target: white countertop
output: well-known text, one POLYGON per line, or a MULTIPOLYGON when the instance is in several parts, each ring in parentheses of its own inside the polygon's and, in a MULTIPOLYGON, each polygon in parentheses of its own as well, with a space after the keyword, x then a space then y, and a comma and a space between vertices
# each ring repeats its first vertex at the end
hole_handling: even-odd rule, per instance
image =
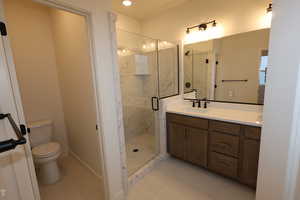
POLYGON ((261 127, 263 123, 262 118, 262 107, 256 106, 242 105, 238 105, 230 106, 224 104, 210 103, 207 109, 201 108, 196 108, 198 107, 193 108, 190 102, 179 103, 177 102, 175 103, 168 104, 166 108, 166 112, 179 114, 196 117, 222 121, 236 123, 246 125, 261 127))

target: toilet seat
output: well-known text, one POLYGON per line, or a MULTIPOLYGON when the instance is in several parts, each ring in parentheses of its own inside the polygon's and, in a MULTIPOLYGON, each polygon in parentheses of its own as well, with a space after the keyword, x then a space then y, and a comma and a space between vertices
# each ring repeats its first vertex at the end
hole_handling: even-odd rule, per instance
POLYGON ((48 158, 54 156, 59 153, 60 153, 61 148, 59 143, 54 142, 50 142, 50 143, 40 145, 32 149, 32 153, 35 158, 48 158))

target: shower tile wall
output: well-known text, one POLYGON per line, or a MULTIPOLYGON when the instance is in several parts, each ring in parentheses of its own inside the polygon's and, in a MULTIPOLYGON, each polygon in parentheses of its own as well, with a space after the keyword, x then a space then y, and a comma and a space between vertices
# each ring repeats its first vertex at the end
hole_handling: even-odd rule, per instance
POLYGON ((145 54, 139 53, 133 54, 133 52, 129 55, 119 56, 120 77, 122 94, 124 130, 127 154, 127 163, 129 176, 146 164, 146 163, 154 158, 157 152, 156 146, 155 127, 155 114, 152 109, 151 102, 151 97, 156 96, 157 92, 156 53, 149 53, 145 54), (135 55, 143 55, 147 57, 149 72, 147 75, 136 75, 136 68, 135 55))
POLYGON ((177 55, 178 53, 176 45, 175 47, 164 49, 159 50, 158 54, 159 66, 159 93, 160 97, 167 97, 178 93, 179 86, 178 83, 179 83, 178 78, 178 57, 177 55))
POLYGON ((151 101, 151 97, 155 95, 156 87, 153 83, 154 83, 153 79, 156 79, 155 75, 156 62, 155 64, 156 59, 154 53, 148 55, 148 64, 150 72, 149 75, 136 75, 135 73, 136 67, 134 55, 119 56, 119 61, 121 80, 122 97, 123 105, 125 136, 126 141, 130 140, 133 137, 137 136, 141 134, 149 134, 154 135, 154 121, 152 112, 151 101))
MULTIPOLYGON (((121 83, 123 107, 125 131, 125 139, 129 139, 140 134, 145 134, 145 133, 154 135, 155 132, 154 127, 153 111, 151 105, 151 97, 156 96, 157 84, 157 63, 156 52, 150 52, 146 53, 141 53, 138 55, 145 55, 148 59, 149 75, 135 75, 136 65, 134 55, 119 56, 119 60, 121 83)), ((177 93, 178 89, 178 71, 177 48, 167 48, 159 51, 159 92, 161 97, 169 96, 177 93)))
POLYGON ((163 97, 172 95, 178 93, 178 68, 177 47, 170 43, 164 42, 158 44, 158 40, 155 40, 139 35, 120 30, 117 31, 118 47, 118 57, 120 76, 120 83, 122 95, 123 117, 127 158, 127 164, 129 175, 131 175, 150 161, 159 153, 159 137, 156 136, 159 134, 157 119, 158 121, 158 112, 152 111, 152 97, 163 97), (157 43, 160 49, 157 52, 157 43))

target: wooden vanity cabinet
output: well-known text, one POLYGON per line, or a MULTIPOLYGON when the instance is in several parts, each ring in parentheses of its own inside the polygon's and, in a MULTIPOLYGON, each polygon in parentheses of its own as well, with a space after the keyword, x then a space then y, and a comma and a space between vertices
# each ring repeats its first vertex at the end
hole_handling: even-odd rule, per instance
POLYGON ((242 141, 241 158, 241 162, 240 181, 243 182, 243 183, 256 188, 258 169, 259 157, 260 143, 260 139, 261 129, 259 128, 246 126, 245 128, 244 126, 244 133, 242 141))
POLYGON ((168 151, 171 155, 180 159, 185 160, 186 158, 186 130, 185 126, 180 125, 175 123, 169 123, 168 126, 168 132, 173 134, 168 135, 168 151))
POLYGON ((237 124, 199 118, 192 117, 171 113, 167 113, 167 128, 168 150, 169 154, 182 160, 187 161, 210 170, 219 174, 229 177, 252 187, 256 187, 260 141, 261 128, 257 127, 248 126, 237 124))
MULTIPOLYGON (((199 124, 197 124, 193 127, 190 127, 194 124, 193 120, 182 121, 177 118, 178 116, 172 114, 168 114, 167 124, 168 134, 168 142, 167 146, 169 154, 175 157, 192 163, 203 167, 207 167, 207 156, 208 134, 208 120, 201 120, 199 124)), ((186 119, 190 119, 189 117, 186 119)))
POLYGON ((190 162, 200 166, 205 167, 207 166, 207 157, 208 131, 199 129, 191 128, 186 128, 187 137, 186 142, 186 160, 190 162))

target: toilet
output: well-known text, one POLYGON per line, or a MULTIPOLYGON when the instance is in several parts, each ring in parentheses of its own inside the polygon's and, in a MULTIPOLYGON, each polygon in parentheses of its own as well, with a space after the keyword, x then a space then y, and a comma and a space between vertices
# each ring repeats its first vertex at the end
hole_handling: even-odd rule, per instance
POLYGON ((29 139, 31 143, 33 159, 37 170, 37 174, 40 181, 44 184, 52 184, 56 182, 60 179, 60 170, 57 164, 57 160, 61 154, 61 147, 59 143, 52 141, 52 130, 53 126, 52 121, 48 120, 43 120, 45 121, 40 121, 29 123, 28 126, 30 129, 29 139))

